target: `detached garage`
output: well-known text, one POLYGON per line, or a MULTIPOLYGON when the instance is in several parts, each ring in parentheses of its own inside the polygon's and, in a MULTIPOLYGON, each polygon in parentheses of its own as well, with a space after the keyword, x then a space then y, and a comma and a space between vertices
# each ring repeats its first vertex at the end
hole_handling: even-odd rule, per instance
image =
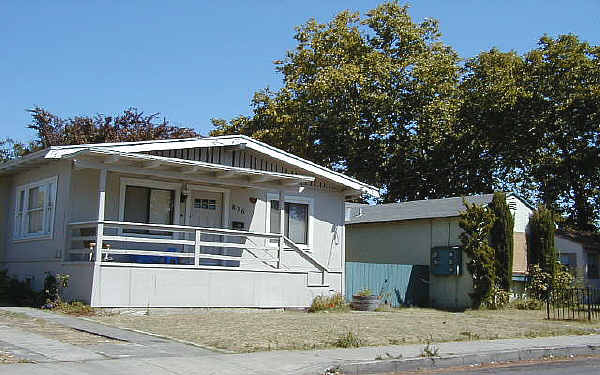
MULTIPOLYGON (((461 230, 458 225, 460 212, 466 209, 462 197, 426 200, 377 205, 346 203, 346 294, 350 299, 352 294, 366 288, 381 295, 389 303, 396 306, 403 305, 429 306, 460 311, 471 306, 469 294, 472 290, 472 279, 466 268, 467 258, 463 256, 459 236, 461 230)), ((525 237, 526 227, 533 208, 514 194, 507 194, 507 202, 515 218, 514 239, 513 279, 522 279, 527 270, 527 253, 525 237)), ((467 202, 486 206, 492 201, 493 193, 466 197, 467 202)))

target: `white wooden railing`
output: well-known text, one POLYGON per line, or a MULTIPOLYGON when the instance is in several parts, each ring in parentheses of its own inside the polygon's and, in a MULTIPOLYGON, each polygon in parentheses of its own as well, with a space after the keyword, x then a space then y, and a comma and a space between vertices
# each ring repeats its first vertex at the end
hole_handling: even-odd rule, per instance
POLYGON ((325 281, 326 267, 288 238, 281 234, 254 232, 227 229, 172 225, 148 224, 112 221, 87 221, 69 224, 66 261, 93 261, 101 264, 106 262, 119 263, 139 263, 139 260, 151 259, 143 263, 165 264, 165 260, 174 260, 177 267, 242 267, 240 263, 253 262, 274 269, 291 269, 285 263, 284 251, 293 251, 322 273, 322 281, 325 281), (236 252, 236 255, 225 255, 224 252, 236 252), (104 244, 100 249, 96 243, 104 244))

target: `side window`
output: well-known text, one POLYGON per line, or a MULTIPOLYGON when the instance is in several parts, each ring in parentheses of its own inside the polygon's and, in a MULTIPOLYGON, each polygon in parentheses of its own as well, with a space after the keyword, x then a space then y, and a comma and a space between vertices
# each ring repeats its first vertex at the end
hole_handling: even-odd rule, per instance
POLYGON ((15 193, 15 214, 14 239, 32 239, 52 236, 54 223, 56 200, 57 176, 18 187, 15 193))
MULTIPOLYGON (((284 206, 284 213, 283 224, 284 222, 283 234, 296 244, 303 245, 310 245, 311 241, 309 241, 311 235, 310 231, 311 209, 311 202, 305 198, 287 198, 284 206)), ((268 199, 269 219, 267 223, 270 233, 280 233, 280 225, 281 221, 280 214, 279 200, 275 199, 268 199)), ((274 243, 277 240, 270 240, 274 243)))

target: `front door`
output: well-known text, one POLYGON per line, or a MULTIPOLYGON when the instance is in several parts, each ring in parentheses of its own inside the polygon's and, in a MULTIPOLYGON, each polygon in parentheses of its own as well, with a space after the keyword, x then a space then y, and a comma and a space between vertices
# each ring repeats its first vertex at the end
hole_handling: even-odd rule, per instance
MULTIPOLYGON (((207 228, 222 228, 222 216, 223 212, 222 201, 222 193, 203 191, 192 191, 191 195, 192 203, 191 201, 190 224, 191 226, 207 228)), ((223 247, 205 246, 201 246, 201 253, 223 255, 223 247)), ((201 241, 212 242, 222 242, 222 236, 209 234, 201 234, 201 241)), ((200 265, 222 265, 224 261, 204 258, 200 257, 200 265)))

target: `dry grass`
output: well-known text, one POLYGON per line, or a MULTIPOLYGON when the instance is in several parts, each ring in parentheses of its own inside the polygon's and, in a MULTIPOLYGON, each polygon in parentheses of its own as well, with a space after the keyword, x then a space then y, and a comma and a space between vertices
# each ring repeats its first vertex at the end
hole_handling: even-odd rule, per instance
POLYGON ((110 342, 114 341, 104 337, 95 335, 79 331, 51 322, 41 319, 31 318, 24 314, 15 313, 4 311, 0 311, 0 325, 5 325, 43 336, 48 338, 75 345, 89 345, 110 342))
POLYGON ((429 338, 434 342, 545 336, 589 333, 592 328, 600 327, 600 323, 547 321, 542 311, 505 310, 497 311, 469 311, 461 313, 452 313, 430 309, 409 308, 386 312, 309 313, 285 311, 231 310, 209 310, 166 315, 151 314, 147 316, 127 315, 95 316, 99 321, 116 326, 140 330, 193 342, 202 345, 240 352, 291 349, 308 349, 333 347, 340 336, 350 332, 356 333, 363 345, 387 345, 425 343, 429 338))
POLYGON ((23 363, 27 363, 31 361, 29 361, 21 359, 7 352, 0 351, 0 364, 4 364, 23 363))

